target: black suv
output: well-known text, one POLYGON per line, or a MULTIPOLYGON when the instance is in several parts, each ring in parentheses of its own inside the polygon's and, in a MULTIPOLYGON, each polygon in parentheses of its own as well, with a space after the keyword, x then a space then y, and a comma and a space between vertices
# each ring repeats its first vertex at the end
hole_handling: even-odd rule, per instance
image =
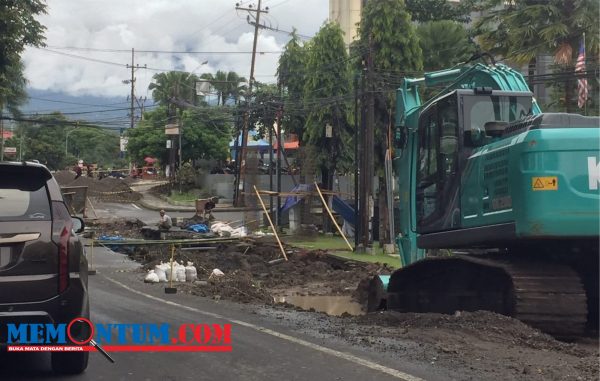
MULTIPOLYGON (((85 257, 83 245, 75 234, 82 231, 84 226, 82 218, 71 216, 62 196, 60 188, 48 169, 41 164, 26 162, 0 162, 0 345, 4 346, 7 342, 7 324, 35 323, 48 324, 67 324, 77 317, 89 318, 87 261, 85 257)), ((87 366, 89 352, 51 352, 52 368, 57 373, 75 374, 83 372, 87 366)))

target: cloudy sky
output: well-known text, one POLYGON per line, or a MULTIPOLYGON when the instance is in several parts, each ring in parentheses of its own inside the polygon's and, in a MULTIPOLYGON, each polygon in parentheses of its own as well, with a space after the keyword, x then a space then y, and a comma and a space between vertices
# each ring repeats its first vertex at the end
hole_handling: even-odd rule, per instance
MULTIPOLYGON (((131 89, 121 81, 130 78, 130 70, 125 65, 131 63, 131 48, 136 48, 135 63, 150 68, 136 70, 136 96, 151 96, 147 89, 153 74, 162 71, 175 70, 194 71, 198 73, 232 70, 245 77, 249 77, 253 34, 254 28, 247 23, 248 12, 235 10, 236 0, 48 0, 48 13, 39 19, 46 27, 46 49, 28 48, 23 57, 30 89, 57 92, 75 96, 126 97, 131 89), (207 65, 199 66, 203 61, 208 61, 207 65), (199 52, 190 54, 172 52, 199 52)), ((299 34, 313 36, 328 16, 328 0, 263 0, 263 7, 269 6, 269 14, 261 14, 261 21, 273 27, 288 31, 295 27, 299 34)), ((279 53, 289 37, 286 33, 260 31, 257 50, 262 53, 257 55, 255 74, 257 81, 273 82, 279 53)), ((245 8, 258 1, 238 1, 245 8)))

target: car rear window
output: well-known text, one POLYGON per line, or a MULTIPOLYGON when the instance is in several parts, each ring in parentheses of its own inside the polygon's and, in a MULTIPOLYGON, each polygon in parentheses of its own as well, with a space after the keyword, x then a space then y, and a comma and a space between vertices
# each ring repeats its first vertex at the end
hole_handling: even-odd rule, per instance
POLYGON ((46 187, 47 174, 43 170, 33 171, 32 170, 18 171, 22 168, 0 168, 0 221, 23 220, 51 220, 50 204, 48 193, 46 187))

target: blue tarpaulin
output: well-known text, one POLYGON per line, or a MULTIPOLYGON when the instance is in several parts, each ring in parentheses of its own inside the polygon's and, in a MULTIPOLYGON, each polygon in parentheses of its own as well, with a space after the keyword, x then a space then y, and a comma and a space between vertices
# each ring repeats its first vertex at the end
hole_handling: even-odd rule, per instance
POLYGON ((194 224, 189 226, 185 229, 199 233, 207 233, 210 231, 206 224, 194 224))
POLYGON ((341 215, 343 219, 349 223, 354 226, 355 224, 355 213, 354 208, 349 205, 349 204, 339 197, 334 195, 332 201, 332 207, 334 211, 341 215))
MULTIPOLYGON (((287 211, 293 207, 301 201, 305 196, 303 195, 296 196, 287 196, 284 203, 281 208, 282 213, 287 211)), ((314 184, 299 184, 293 188, 290 192, 310 192, 315 189, 314 184)))
MULTIPOLYGON (((343 219, 352 225, 355 225, 355 212, 353 207, 349 205, 346 201, 337 196, 333 196, 332 203, 332 209, 340 215, 341 215, 343 219)), ((287 211, 299 203, 305 196, 303 195, 299 195, 297 196, 287 196, 284 203, 281 208, 282 213, 287 211)), ((314 184, 299 184, 293 188, 290 192, 311 192, 315 190, 314 184)))

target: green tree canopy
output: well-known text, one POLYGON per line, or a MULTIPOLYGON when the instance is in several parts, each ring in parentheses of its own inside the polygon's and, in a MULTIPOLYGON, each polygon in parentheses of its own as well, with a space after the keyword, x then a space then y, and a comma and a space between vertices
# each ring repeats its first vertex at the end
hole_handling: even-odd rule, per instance
POLYGON ((280 57, 277 70, 278 84, 284 95, 284 116, 283 125, 286 131, 292 133, 297 134, 301 142, 306 119, 304 111, 297 106, 303 102, 306 69, 307 51, 306 47, 302 45, 298 36, 294 30, 291 38, 284 48, 284 51, 280 57))
MULTIPOLYGON (((228 151, 228 144, 232 134, 231 128, 232 122, 231 114, 227 112, 222 108, 203 107, 189 108, 182 112, 183 133, 182 138, 182 159, 185 161, 204 158, 225 159, 228 151)), ((126 134, 128 138, 128 156, 134 162, 141 164, 146 156, 156 157, 164 164, 169 162, 169 151, 166 147, 167 137, 164 132, 166 121, 166 106, 161 106, 154 110, 144 113, 144 118, 136 128, 127 130, 126 134)))
POLYGON ((467 61, 476 50, 476 46, 470 39, 467 30, 462 24, 448 20, 426 22, 417 26, 417 33, 419 37, 419 42, 423 55, 424 71, 430 71, 448 68, 458 63, 467 61))
POLYGON ((96 163, 103 166, 112 166, 118 161, 119 149, 119 137, 116 131, 103 129, 83 121, 75 121, 67 119, 63 114, 56 112, 51 114, 36 118, 27 122, 18 122, 14 137, 8 140, 7 145, 15 146, 19 150, 18 155, 24 160, 37 160, 45 164, 51 169, 59 169, 74 166, 79 158, 87 163, 96 163))
POLYGON ((41 0, 8 0, 0 2, 0 113, 7 105, 11 113, 16 112, 16 106, 22 103, 25 81, 22 74, 23 68, 21 61, 21 56, 26 46, 43 46, 45 27, 36 20, 36 16, 46 13, 46 3, 41 0))
POLYGON ((486 0, 485 7, 489 9, 487 15, 478 20, 475 24, 475 32, 479 37, 482 47, 488 52, 516 63, 523 64, 529 63, 538 53, 549 53, 554 55, 556 63, 565 65, 572 63, 577 54, 578 48, 584 32, 586 33, 586 46, 588 54, 597 54, 599 46, 599 2, 595 0, 549 0, 541 2, 537 0, 504 1, 500 0, 486 0))
POLYGON ((218 70, 215 74, 209 73, 202 74, 200 78, 208 81, 211 85, 217 94, 217 103, 222 106, 226 105, 227 100, 232 99, 235 104, 239 103, 240 98, 245 95, 246 87, 245 83, 246 79, 240 76, 235 72, 231 71, 227 72, 218 70))
POLYGON ((317 156, 315 160, 320 167, 324 184, 330 184, 333 172, 337 167, 339 159, 353 150, 346 143, 349 139, 351 128, 349 121, 349 101, 352 100, 350 65, 341 29, 337 23, 328 22, 323 25, 319 31, 311 41, 307 54, 304 93, 305 108, 308 112, 306 127, 303 136, 303 141, 316 148, 317 156), (333 137, 326 138, 326 125, 332 126, 333 137))
POLYGON ((450 20, 465 23, 471 21, 470 16, 470 12, 474 10, 476 4, 481 0, 461 0, 459 3, 446 0, 406 0, 406 7, 411 15, 413 20, 421 23, 431 21, 450 20))
POLYGON ((164 110, 167 116, 171 118, 176 116, 182 110, 187 107, 196 105, 198 103, 196 100, 195 84, 198 78, 195 74, 177 71, 172 71, 164 73, 158 73, 153 76, 153 81, 147 89, 152 90, 152 96, 154 101, 166 107, 164 110))
MULTIPOLYGON (((484 3, 491 11, 475 23, 475 33, 478 37, 483 49, 497 56, 517 64, 535 64, 536 58, 539 54, 553 54, 555 63, 559 66, 554 71, 573 72, 580 42, 584 39, 582 34, 586 33, 586 50, 588 57, 598 55, 600 42, 598 28, 600 16, 599 2, 595 0, 549 0, 541 2, 536 0, 524 0, 507 2, 499 0, 488 0, 484 3)), ((575 102, 574 91, 576 80, 567 78, 559 85, 564 89, 563 104, 567 112, 573 111, 575 102)))
MULTIPOLYGON (((359 40, 354 48, 366 55, 369 50, 369 40, 373 59, 374 76, 376 83, 374 88, 380 90, 375 93, 375 168, 382 168, 385 154, 388 129, 393 123, 395 107, 395 91, 398 83, 395 79, 407 75, 414 75, 423 69, 422 52, 417 34, 403 0, 381 0, 368 2, 364 9, 362 18, 359 28, 359 40)), ((362 70, 363 62, 358 65, 362 70)))

